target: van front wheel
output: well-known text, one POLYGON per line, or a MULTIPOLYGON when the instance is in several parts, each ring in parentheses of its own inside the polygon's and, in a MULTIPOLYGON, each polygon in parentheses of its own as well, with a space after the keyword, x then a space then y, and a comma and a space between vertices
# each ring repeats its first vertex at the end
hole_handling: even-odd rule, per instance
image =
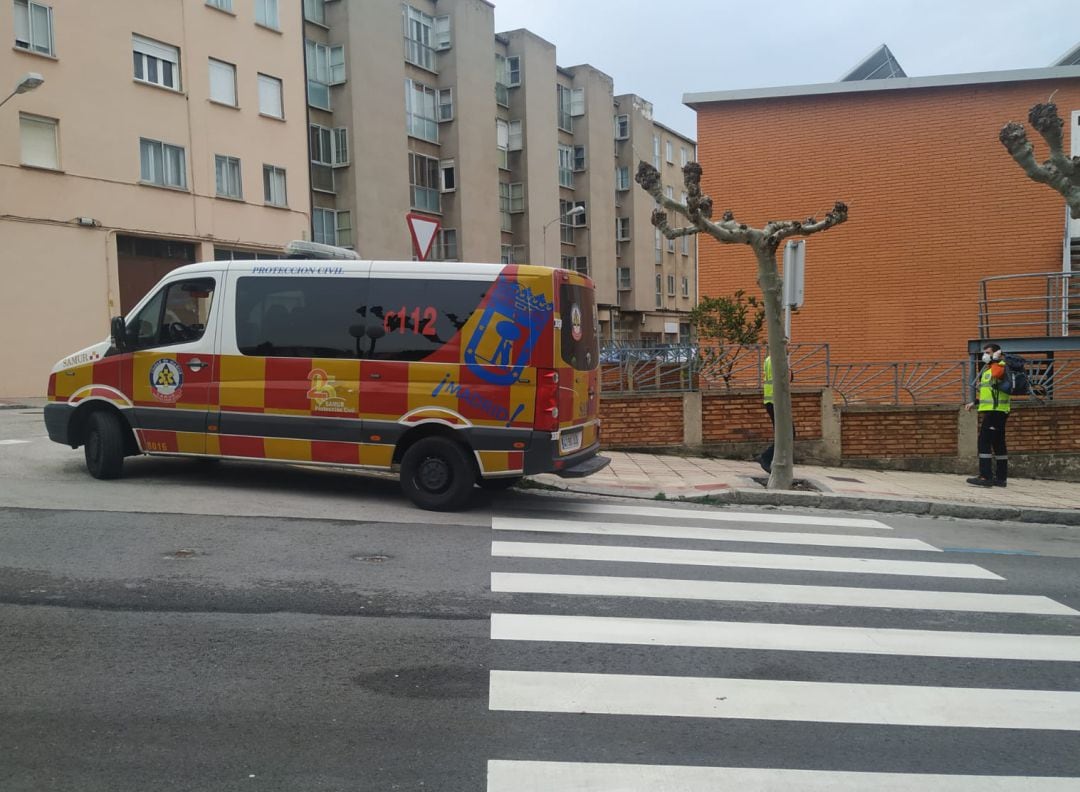
POLYGON ((455 510, 463 507, 469 498, 476 480, 476 471, 466 451, 460 444, 446 437, 433 436, 419 440, 406 451, 401 463, 400 478, 402 488, 407 497, 422 509, 440 511, 455 510))
POLYGON ((119 416, 111 412, 97 411, 89 416, 84 445, 85 460, 88 471, 94 477, 100 479, 115 479, 121 475, 124 458, 124 435, 119 416))

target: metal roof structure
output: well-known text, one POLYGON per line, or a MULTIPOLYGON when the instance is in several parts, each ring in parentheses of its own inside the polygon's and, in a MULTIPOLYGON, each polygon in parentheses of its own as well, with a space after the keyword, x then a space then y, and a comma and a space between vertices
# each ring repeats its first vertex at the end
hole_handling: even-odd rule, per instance
POLYGON ((1053 66, 1059 66, 1080 65, 1080 43, 1079 43, 1054 63, 1053 66))
POLYGON ((849 72, 840 78, 839 82, 882 79, 900 78, 908 77, 886 44, 882 44, 849 72))

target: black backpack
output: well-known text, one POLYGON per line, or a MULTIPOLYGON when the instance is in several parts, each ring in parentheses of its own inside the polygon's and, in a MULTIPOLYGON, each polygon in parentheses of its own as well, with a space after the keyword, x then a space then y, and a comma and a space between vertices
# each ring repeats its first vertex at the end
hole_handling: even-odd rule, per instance
POLYGON ((1005 353, 1003 357, 1005 366, 1005 374, 997 388, 1003 392, 1012 396, 1022 396, 1031 394, 1031 387, 1029 377, 1026 370, 1027 360, 1019 355, 1005 353))

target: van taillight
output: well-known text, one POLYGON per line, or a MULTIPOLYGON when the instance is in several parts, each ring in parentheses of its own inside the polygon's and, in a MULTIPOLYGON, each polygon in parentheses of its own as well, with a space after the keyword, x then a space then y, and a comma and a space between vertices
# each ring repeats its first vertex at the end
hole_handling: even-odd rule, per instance
POLYGON ((534 422, 534 429, 544 431, 556 431, 558 427, 558 372, 550 369, 537 369, 536 407, 534 422))

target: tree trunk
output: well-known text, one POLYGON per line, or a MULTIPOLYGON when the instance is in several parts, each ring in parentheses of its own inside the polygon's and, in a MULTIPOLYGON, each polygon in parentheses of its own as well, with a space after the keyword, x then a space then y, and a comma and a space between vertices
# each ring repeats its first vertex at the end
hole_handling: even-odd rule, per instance
POLYGON ((758 265, 758 283, 764 297, 769 354, 771 362, 774 402, 774 456, 768 485, 769 489, 791 489, 793 481, 793 421, 792 417, 790 379, 786 344, 784 339, 782 281, 778 272, 775 249, 763 241, 754 246, 758 265))

